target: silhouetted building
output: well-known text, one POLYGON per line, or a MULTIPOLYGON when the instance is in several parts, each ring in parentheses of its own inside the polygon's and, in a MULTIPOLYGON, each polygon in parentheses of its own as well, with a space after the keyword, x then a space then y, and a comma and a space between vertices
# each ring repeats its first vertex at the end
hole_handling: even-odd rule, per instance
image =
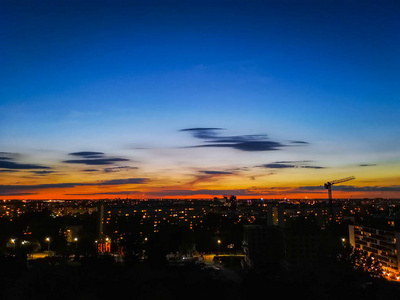
POLYGON ((267 245, 266 230, 265 226, 257 225, 244 225, 244 231, 243 248, 245 257, 244 258, 245 267, 252 268, 257 268, 264 267, 267 262, 267 245))
POLYGON ((328 237, 324 235, 319 231, 299 231, 285 230, 284 238, 285 256, 283 262, 283 266, 287 269, 296 269, 304 267, 311 267, 321 262, 329 249, 326 249, 327 241, 328 237))
POLYGON ((255 269, 271 268, 279 266, 283 255, 282 232, 279 228, 273 228, 260 225, 244 225, 244 231, 243 248, 245 257, 244 258, 244 267, 255 269))
POLYGON ((102 254, 111 252, 111 240, 104 232, 105 220, 104 205, 103 201, 100 205, 99 214, 99 237, 97 241, 96 239, 98 253, 102 254))

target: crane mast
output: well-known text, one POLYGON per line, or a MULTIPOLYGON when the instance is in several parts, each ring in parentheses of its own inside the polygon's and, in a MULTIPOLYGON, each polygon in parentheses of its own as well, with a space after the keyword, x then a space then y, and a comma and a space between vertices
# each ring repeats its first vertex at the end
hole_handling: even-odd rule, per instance
POLYGON ((336 180, 331 181, 324 184, 325 190, 326 188, 328 190, 329 204, 330 213, 331 217, 333 213, 332 204, 332 185, 348 181, 355 179, 355 177, 353 176, 349 176, 351 177, 348 177, 336 180))

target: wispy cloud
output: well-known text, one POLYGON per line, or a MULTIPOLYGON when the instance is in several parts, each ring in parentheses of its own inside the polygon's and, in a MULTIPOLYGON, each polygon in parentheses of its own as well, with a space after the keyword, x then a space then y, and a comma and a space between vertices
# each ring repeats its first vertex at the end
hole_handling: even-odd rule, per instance
POLYGON ((271 163, 262 165, 258 166, 260 167, 265 168, 282 169, 291 168, 295 168, 298 166, 291 164, 274 163, 271 163))
POLYGON ((304 141, 300 141, 296 140, 298 141, 290 141, 290 143, 295 144, 309 144, 309 143, 304 141))
POLYGON ((100 183, 95 183, 91 185, 115 185, 134 184, 142 184, 147 182, 148 180, 145 178, 130 178, 126 179, 120 179, 110 180, 104 181, 100 183))
POLYGON ((4 193, 4 195, 1 191, 0 194, 0 195, 15 196, 24 196, 35 195, 38 193, 22 192, 14 192, 4 193))
POLYGON ((226 130, 222 128, 188 128, 186 129, 182 129, 179 131, 185 132, 189 132, 195 137, 201 139, 211 139, 217 137, 218 134, 217 131, 226 130))
POLYGON ((54 173, 54 171, 42 170, 44 171, 29 171, 32 173, 36 175, 40 175, 42 176, 54 173))
POLYGON ((104 153, 100 152, 84 151, 80 151, 82 152, 77 152, 69 153, 69 155, 74 156, 81 157, 81 159, 76 159, 62 161, 65 163, 74 164, 97 165, 111 165, 115 163, 116 162, 123 162, 130 161, 129 159, 117 157, 107 157, 104 153))
POLYGON ((198 189, 196 190, 163 190, 163 191, 147 193, 147 195, 149 195, 157 197, 180 196, 188 196, 205 195, 218 196, 227 195, 250 196, 255 196, 260 194, 255 194, 245 189, 231 189, 227 190, 219 189, 198 189))
POLYGON ((195 179, 186 184, 185 188, 192 187, 200 183, 207 182, 215 181, 220 178, 232 175, 235 175, 235 173, 231 171, 227 171, 207 170, 201 170, 198 172, 200 173, 195 175, 195 179))
POLYGON ((102 152, 84 151, 79 151, 81 152, 77 152, 69 153, 69 155, 81 157, 88 158, 101 158, 106 154, 102 152))
POLYGON ((0 161, 0 168, 9 169, 27 170, 28 169, 50 169, 50 167, 40 165, 32 164, 18 163, 10 161, 0 161))
POLYGON ((223 171, 212 171, 204 170, 199 172, 209 175, 226 175, 233 174, 233 172, 223 171))
POLYGON ((318 169, 323 169, 326 167, 311 165, 308 164, 313 161, 278 161, 276 162, 260 165, 257 167, 272 169, 279 169, 298 168, 318 169))
POLYGON ((104 168, 104 172, 109 173, 125 171, 133 170, 138 169, 137 167, 123 166, 115 166, 117 167, 112 167, 104 168))
POLYGON ((102 159, 98 159, 82 160, 67 160, 62 162, 73 164, 77 164, 96 165, 107 165, 112 164, 116 162, 126 161, 130 161, 128 159, 116 158, 106 158, 102 159))
POLYGON ((18 154, 6 152, 0 152, 0 169, 17 170, 25 170, 46 169, 52 169, 49 167, 45 166, 36 164, 26 163, 20 163, 15 161, 15 158, 19 156, 18 154))
POLYGON ((377 166, 377 164, 360 164, 357 166, 362 167, 366 167, 377 166))
POLYGON ((231 148, 243 151, 267 151, 278 150, 286 146, 280 142, 274 141, 269 140, 267 135, 263 134, 253 135, 244 135, 228 136, 220 135, 220 131, 225 130, 221 128, 188 128, 186 129, 182 129, 179 131, 186 132, 190 132, 195 138, 204 140, 205 144, 200 145, 190 146, 188 148, 216 147, 225 148, 231 148))
POLYGON ((36 190, 48 189, 59 188, 72 188, 86 186, 103 186, 116 185, 139 184, 144 184, 148 182, 148 178, 128 178, 124 179, 118 179, 102 181, 89 183, 58 183, 48 184, 26 185, 0 185, 0 195, 11 195, 17 192, 36 190))
POLYGON ((136 191, 118 191, 114 192, 108 192, 90 193, 77 193, 63 194, 66 195, 82 196, 97 195, 133 195, 141 193, 142 192, 136 191))

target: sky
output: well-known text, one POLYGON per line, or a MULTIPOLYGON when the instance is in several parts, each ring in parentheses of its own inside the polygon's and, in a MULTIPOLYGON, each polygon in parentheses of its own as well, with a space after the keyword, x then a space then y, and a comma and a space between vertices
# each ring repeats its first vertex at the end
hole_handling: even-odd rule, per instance
POLYGON ((0 198, 9 199, 192 198, 209 198, 235 195, 239 198, 327 198, 324 182, 353 176, 353 180, 333 186, 333 196, 339 198, 400 198, 400 38, 400 3, 396 1, 217 1, 44 1, 1 1, 0 10, 0 198))

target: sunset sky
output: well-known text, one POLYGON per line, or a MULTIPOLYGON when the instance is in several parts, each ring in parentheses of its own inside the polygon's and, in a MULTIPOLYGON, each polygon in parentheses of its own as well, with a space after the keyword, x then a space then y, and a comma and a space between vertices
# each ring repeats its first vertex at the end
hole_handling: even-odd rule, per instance
POLYGON ((333 196, 354 198, 400 197, 400 1, 79 1, 28 1, 1 1, 0 6, 0 199, 64 199, 131 198, 210 198, 233 194, 241 198, 327 198, 324 182, 351 176, 357 179, 334 186, 333 196))

